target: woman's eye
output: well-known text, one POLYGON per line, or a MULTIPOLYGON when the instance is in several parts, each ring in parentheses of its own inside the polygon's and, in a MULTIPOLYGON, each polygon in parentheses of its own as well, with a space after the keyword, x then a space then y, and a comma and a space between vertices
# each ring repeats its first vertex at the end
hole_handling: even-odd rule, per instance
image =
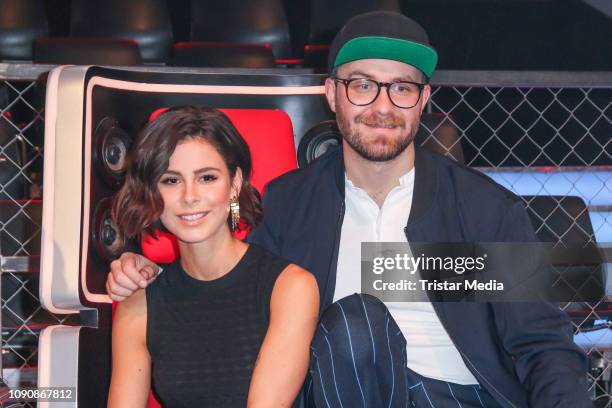
POLYGON ((159 181, 163 184, 171 185, 173 184, 177 184, 179 180, 175 177, 166 177, 168 178, 164 178, 159 181))
POLYGON ((214 181, 217 179, 217 176, 209 174, 205 174, 207 175, 202 175, 200 179, 205 182, 209 182, 214 181))

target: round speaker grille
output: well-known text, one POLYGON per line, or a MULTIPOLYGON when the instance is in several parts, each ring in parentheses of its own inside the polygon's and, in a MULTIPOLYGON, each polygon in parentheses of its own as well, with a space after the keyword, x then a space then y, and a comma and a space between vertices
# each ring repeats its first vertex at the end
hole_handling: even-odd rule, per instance
POLYGON ((298 155, 298 163, 300 167, 305 166, 322 155, 330 149, 334 148, 340 145, 342 139, 335 120, 331 120, 322 122, 309 129, 299 143, 297 157, 298 155))
POLYGON ((97 205, 94 211, 93 222, 91 225, 91 237, 92 245, 95 249, 96 254, 105 261, 109 262, 119 257, 126 249, 126 243, 121 235, 112 221, 110 214, 110 208, 111 200, 108 198, 103 198, 97 205))
POLYGON ((127 156, 132 140, 126 131, 120 128, 118 121, 110 117, 106 117, 101 120, 94 133, 94 160, 96 168, 101 177, 111 186, 116 187, 121 184, 125 173, 126 162, 127 156))

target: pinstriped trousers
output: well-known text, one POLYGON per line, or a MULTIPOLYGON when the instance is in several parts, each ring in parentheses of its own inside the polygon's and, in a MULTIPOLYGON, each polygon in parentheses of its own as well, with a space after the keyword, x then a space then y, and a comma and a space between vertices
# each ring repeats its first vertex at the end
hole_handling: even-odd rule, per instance
POLYGON ((310 398, 318 408, 394 407, 456 408, 495 408, 500 406, 481 385, 461 385, 424 377, 406 367, 406 340, 385 305, 378 299, 369 295, 355 294, 333 303, 323 314, 312 344, 310 398))

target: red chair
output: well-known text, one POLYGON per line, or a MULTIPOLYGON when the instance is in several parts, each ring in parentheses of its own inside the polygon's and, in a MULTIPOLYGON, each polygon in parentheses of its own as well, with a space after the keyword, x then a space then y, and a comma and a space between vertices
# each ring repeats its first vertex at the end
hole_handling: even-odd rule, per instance
MULTIPOLYGON (((295 148, 291 120, 285 112, 277 110, 251 109, 221 109, 230 119, 250 147, 252 159, 252 168, 251 183, 261 194, 269 181, 284 173, 297 167, 295 148)), ((167 233, 158 233, 158 240, 148 236, 142 242, 142 251, 145 256, 157 263, 168 263, 174 261, 178 255, 178 247, 174 236, 167 233)), ((159 408, 160 406, 151 394, 147 408, 159 408)), ((167 109, 159 109, 152 114, 150 119, 153 120, 167 109)), ((237 235, 243 240, 246 236, 248 231, 241 230, 237 235)))

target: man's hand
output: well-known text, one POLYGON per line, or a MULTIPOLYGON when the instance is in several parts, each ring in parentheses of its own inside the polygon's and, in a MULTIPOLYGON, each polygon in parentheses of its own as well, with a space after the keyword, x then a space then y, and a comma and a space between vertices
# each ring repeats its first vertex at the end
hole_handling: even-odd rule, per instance
POLYGON ((146 288, 157 276, 160 267, 141 255, 127 252, 122 254, 119 258, 111 262, 110 266, 111 268, 107 278, 106 285, 107 292, 113 301, 122 301, 131 295, 140 288, 146 288))

